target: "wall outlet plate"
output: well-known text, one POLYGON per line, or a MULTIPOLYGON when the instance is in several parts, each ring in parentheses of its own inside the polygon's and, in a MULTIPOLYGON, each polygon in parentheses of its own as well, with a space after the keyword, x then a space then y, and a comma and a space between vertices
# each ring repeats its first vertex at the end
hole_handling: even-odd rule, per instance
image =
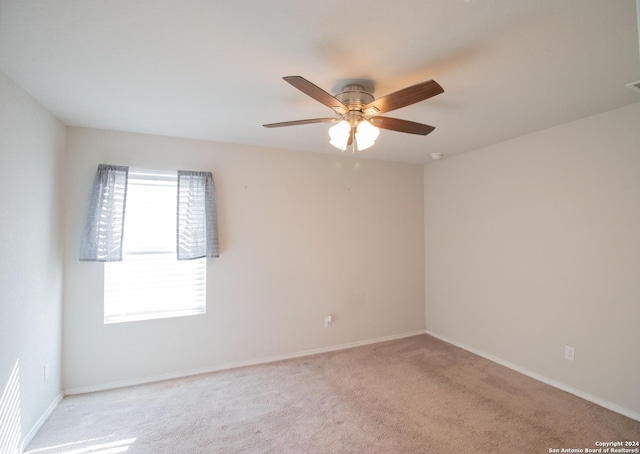
POLYGON ((570 361, 574 361, 575 353, 574 347, 566 345, 565 346, 565 359, 569 360, 570 361))

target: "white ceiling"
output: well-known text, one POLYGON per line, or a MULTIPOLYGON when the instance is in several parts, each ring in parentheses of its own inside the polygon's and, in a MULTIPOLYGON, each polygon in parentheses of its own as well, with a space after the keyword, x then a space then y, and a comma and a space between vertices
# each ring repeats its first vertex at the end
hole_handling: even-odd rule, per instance
POLYGON ((624 86, 640 79, 636 0, 333 0, 29 0, 0 0, 0 68, 66 124, 324 153, 341 153, 329 144, 326 123, 274 129, 263 128, 261 124, 333 115, 331 110, 282 81, 282 76, 299 75, 335 94, 348 79, 371 79, 378 97, 431 78, 444 87, 444 94, 385 115, 433 125, 437 130, 425 137, 383 130, 375 146, 359 153, 364 157, 419 163, 427 162, 433 152, 453 155, 640 101, 640 94, 624 86))

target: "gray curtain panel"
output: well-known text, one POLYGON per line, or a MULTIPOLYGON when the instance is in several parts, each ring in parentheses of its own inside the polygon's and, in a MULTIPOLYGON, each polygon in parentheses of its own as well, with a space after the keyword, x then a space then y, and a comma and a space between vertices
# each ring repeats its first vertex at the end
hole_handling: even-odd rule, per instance
POLYGON ((177 235, 177 260, 187 260, 205 257, 212 258, 219 256, 218 239, 216 192, 212 174, 208 172, 186 171, 178 171, 177 235))
POLYGON ((82 234, 80 252, 80 261, 95 261, 106 262, 122 260, 122 243, 127 189, 128 167, 100 164, 93 182, 89 203, 82 234))

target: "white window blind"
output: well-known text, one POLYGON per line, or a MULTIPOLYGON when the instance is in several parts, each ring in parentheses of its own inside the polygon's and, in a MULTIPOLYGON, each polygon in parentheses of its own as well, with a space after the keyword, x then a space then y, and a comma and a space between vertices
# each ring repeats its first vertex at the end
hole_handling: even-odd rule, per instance
POLYGON ((202 314, 206 312, 206 258, 177 261, 176 250, 177 176, 176 172, 147 171, 130 169, 129 174, 125 217, 122 262, 105 262, 104 319, 105 323, 202 314))

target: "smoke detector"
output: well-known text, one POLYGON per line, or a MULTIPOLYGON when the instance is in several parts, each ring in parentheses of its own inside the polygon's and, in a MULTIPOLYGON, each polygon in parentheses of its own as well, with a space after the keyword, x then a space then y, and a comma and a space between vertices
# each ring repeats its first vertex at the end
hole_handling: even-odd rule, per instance
POLYGON ((432 160, 438 160, 440 159, 445 155, 442 153, 433 152, 435 153, 431 153, 431 156, 432 160))

